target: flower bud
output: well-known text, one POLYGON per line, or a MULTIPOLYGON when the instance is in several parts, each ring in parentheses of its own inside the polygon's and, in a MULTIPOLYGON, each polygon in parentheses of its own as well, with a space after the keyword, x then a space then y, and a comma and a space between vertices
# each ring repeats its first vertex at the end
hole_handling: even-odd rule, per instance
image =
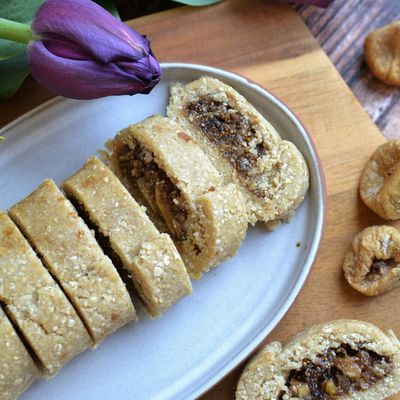
POLYGON ((63 96, 78 99, 91 99, 114 95, 149 93, 160 80, 160 67, 150 48, 150 42, 134 30, 114 17, 104 9, 90 0, 46 0, 39 9, 32 24, 32 30, 39 39, 29 42, 27 53, 28 63, 32 74, 38 82, 49 90, 63 96))

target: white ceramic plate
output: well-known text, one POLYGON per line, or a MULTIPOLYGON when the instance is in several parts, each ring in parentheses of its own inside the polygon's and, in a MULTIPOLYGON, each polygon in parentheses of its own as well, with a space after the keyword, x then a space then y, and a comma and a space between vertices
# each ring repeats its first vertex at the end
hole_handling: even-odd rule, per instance
POLYGON ((204 66, 185 64, 163 64, 163 79, 150 95, 112 97, 93 101, 78 101, 56 98, 35 109, 6 127, 0 133, 7 138, 0 146, 0 207, 5 209, 30 193, 45 178, 50 177, 60 182, 81 167, 87 157, 94 154, 117 131, 154 113, 165 113, 168 97, 168 88, 171 81, 190 81, 204 75, 217 77, 237 89, 275 126, 282 136, 294 142, 304 155, 310 168, 311 182, 309 193, 290 224, 283 224, 277 231, 269 232, 261 225, 249 230, 246 238, 237 256, 210 272, 200 281, 194 282, 193 295, 182 300, 158 320, 150 320, 140 308, 139 322, 124 327, 110 337, 95 351, 87 351, 72 361, 53 380, 36 382, 21 398, 26 400, 119 399, 155 400, 168 399, 192 399, 206 391, 248 355, 278 323, 294 300, 309 273, 319 245, 323 225, 324 203, 324 186, 321 167, 314 147, 304 128, 286 106, 265 90, 244 78, 228 72, 204 66))

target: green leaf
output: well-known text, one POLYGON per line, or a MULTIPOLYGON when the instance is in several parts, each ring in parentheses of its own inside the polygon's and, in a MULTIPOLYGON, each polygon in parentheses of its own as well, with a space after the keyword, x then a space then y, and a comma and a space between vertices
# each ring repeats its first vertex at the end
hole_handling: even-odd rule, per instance
MULTIPOLYGON (((43 0, 28 0, 24 1, 6 0, 0 0, 0 16, 3 18, 9 19, 13 21, 30 24, 39 6, 42 4, 43 0)), ((7 40, 0 39, 0 60, 4 60, 15 56, 24 52, 26 46, 22 44, 11 42, 7 40)))
POLYGON ((3 60, 10 58, 25 51, 25 45, 21 43, 18 43, 0 39, 0 61, 3 60))
POLYGON ((8 0, 0 0, 0 15, 4 18, 23 23, 29 23, 32 19, 40 5, 43 3, 43 0, 26 0, 22 1, 8 0))
POLYGON ((217 3, 223 0, 173 0, 173 1, 187 5, 194 6, 205 6, 217 3))
POLYGON ((5 99, 11 97, 16 91, 29 73, 29 70, 26 61, 25 52, 24 52, 6 60, 2 60, 0 63, 0 99, 5 99))
MULTIPOLYGON (((19 43, 12 42, 7 40, 0 39, 0 99, 2 100, 11 97, 16 91, 29 73, 25 57, 26 45, 19 43)), ((43 0, 26 0, 22 1, 10 0, 0 0, 0 17, 18 22, 30 24, 43 0)), ((116 17, 120 19, 116 6, 112 0, 97 0, 96 2, 116 17)))

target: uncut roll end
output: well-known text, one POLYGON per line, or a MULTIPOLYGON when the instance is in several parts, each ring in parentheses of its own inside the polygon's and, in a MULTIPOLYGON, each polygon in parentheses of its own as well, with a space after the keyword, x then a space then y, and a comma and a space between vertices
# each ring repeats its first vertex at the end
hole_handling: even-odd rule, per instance
POLYGON ((288 221, 303 200, 309 185, 309 174, 307 165, 302 155, 293 143, 281 139, 277 131, 246 99, 230 86, 214 78, 204 76, 186 85, 177 83, 172 86, 170 100, 166 114, 180 125, 196 140, 221 174, 225 183, 235 183, 246 200, 249 223, 253 225, 258 221, 264 221, 271 227, 277 225, 281 220, 288 221))

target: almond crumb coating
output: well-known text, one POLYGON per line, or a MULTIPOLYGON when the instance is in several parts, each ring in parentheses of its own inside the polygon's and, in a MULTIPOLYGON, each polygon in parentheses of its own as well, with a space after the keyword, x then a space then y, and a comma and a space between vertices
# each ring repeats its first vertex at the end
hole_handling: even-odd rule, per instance
POLYGON ((105 239, 131 277, 135 288, 152 317, 158 317, 168 309, 181 298, 191 293, 191 283, 185 267, 171 239, 165 234, 160 234, 147 216, 144 209, 133 198, 112 172, 98 158, 94 157, 88 160, 81 170, 66 180, 62 186, 67 195, 87 217, 105 239))
POLYGON ((80 217, 70 202, 65 197, 53 181, 47 179, 30 195, 9 209, 10 216, 21 230, 41 257, 45 265, 62 287, 82 319, 96 346, 109 335, 127 323, 136 319, 136 314, 128 292, 123 282, 111 261, 103 252, 92 233, 80 217))
POLYGON ((82 322, 60 288, 38 258, 26 240, 8 216, 0 211, 0 301, 4 304, 6 312, 17 327, 43 367, 43 373, 48 376, 56 374, 67 362, 90 346, 92 342, 82 322))
POLYGON ((28 352, 0 306, 0 347, 1 351, 0 364, 0 400, 16 400, 34 381, 40 377, 40 373, 28 352))
POLYGON ((245 235, 247 228, 246 206, 242 195, 234 185, 224 185, 220 175, 211 162, 195 141, 172 120, 161 116, 156 115, 125 129, 106 145, 109 151, 108 160, 111 168, 134 193, 139 192, 155 215, 164 222, 179 251, 192 279, 198 279, 211 268, 234 255, 238 249, 245 235))
POLYGON ((242 96, 231 87, 216 79, 205 76, 184 86, 178 84, 172 85, 170 101, 167 111, 168 115, 184 128, 187 133, 195 138, 223 177, 224 183, 235 183, 245 198, 249 222, 253 224, 258 220, 269 222, 268 226, 276 225, 275 221, 288 220, 303 200, 309 185, 309 175, 307 165, 302 155, 293 143, 281 139, 274 127, 242 96))
POLYGON ((391 330, 386 334, 372 324, 354 320, 336 320, 312 327, 296 336, 291 342, 284 346, 277 342, 270 343, 261 349, 246 366, 238 382, 235 395, 235 400, 315 400, 319 399, 332 400, 372 400, 383 399, 400 391, 400 343, 391 330))

